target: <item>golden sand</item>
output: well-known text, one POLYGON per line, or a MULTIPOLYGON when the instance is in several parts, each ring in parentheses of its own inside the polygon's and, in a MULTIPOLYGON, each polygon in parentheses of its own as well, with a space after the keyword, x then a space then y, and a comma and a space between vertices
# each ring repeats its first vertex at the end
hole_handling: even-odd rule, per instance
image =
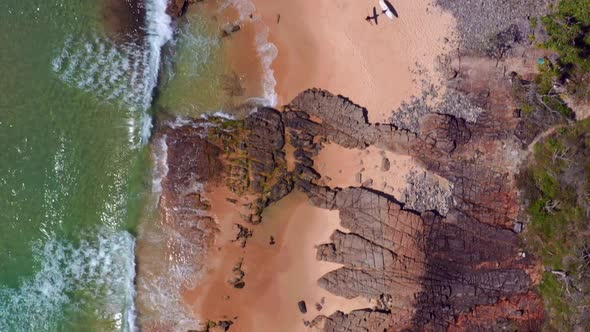
POLYGON ((392 111, 396 110, 402 102, 419 93, 424 79, 435 84, 438 80, 436 69, 438 56, 449 50, 454 24, 452 16, 432 6, 428 0, 402 0, 394 2, 400 19, 390 20, 384 15, 379 16, 379 25, 370 25, 364 18, 372 12, 373 5, 379 7, 378 0, 347 1, 343 0, 255 0, 256 7, 263 20, 270 27, 270 41, 277 46, 279 53, 273 64, 280 104, 287 103, 303 90, 313 87, 325 89, 335 94, 341 94, 368 109, 370 122, 384 123, 389 121, 392 111))
POLYGON ((263 213, 262 224, 253 227, 254 234, 243 250, 237 242, 231 242, 232 226, 237 213, 227 213, 232 209, 225 207, 219 222, 222 233, 215 245, 220 250, 208 260, 212 263, 209 272, 202 280, 198 288, 187 293, 186 301, 192 305, 197 316, 207 320, 233 319, 236 331, 306 331, 304 320, 309 321, 321 314, 329 315, 338 310, 345 312, 361 308, 372 307, 368 300, 360 298, 349 300, 331 294, 318 286, 317 280, 326 273, 339 267, 341 265, 316 260, 316 246, 328 242, 333 231, 340 227, 338 212, 312 207, 303 193, 293 192, 263 213), (232 267, 243 259, 242 269, 245 273, 245 288, 236 290, 228 281, 233 277, 232 267), (302 300, 307 304, 307 313, 303 314, 299 311, 297 303, 302 300), (316 304, 321 304, 321 310, 316 309, 316 304), (275 244, 271 244, 271 236, 275 244))

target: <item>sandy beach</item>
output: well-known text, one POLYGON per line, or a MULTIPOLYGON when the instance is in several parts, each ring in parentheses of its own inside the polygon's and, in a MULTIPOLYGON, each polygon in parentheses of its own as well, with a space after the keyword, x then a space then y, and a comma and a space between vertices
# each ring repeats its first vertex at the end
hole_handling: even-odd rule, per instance
POLYGON ((279 53, 272 65, 277 83, 276 89, 279 97, 279 104, 288 103, 300 92, 311 87, 318 87, 347 97, 368 109, 369 122, 388 123, 392 112, 398 108, 403 101, 419 93, 424 78, 433 83, 439 81, 436 71, 437 57, 452 46, 447 40, 452 38, 453 17, 432 6, 428 0, 413 0, 395 1, 395 6, 399 14, 399 19, 391 20, 384 15, 379 16, 379 25, 370 25, 364 18, 372 12, 373 6, 379 7, 378 0, 344 1, 318 1, 256 0, 255 4, 259 14, 270 29, 269 41, 276 45, 279 53))
POLYGON ((300 331, 307 330, 303 321, 310 321, 318 315, 329 315, 338 310, 345 312, 373 306, 366 299, 360 298, 349 300, 335 296, 317 285, 317 280, 326 273, 339 267, 339 264, 317 261, 315 246, 329 242, 333 231, 337 229, 345 230, 339 225, 340 221, 337 211, 330 211, 313 207, 302 193, 294 192, 264 212, 261 224, 253 227, 254 233, 243 249, 239 242, 234 241, 236 230, 234 223, 239 222, 239 210, 231 203, 224 204, 225 189, 220 189, 211 195, 212 213, 217 214, 221 232, 216 241, 214 252, 208 259, 209 272, 199 283, 198 288, 185 292, 185 300, 193 309, 196 316, 206 320, 217 321, 231 319, 237 331, 300 331), (235 288, 229 281, 235 277, 234 267, 241 262, 245 285, 242 289, 235 288), (306 301, 307 313, 303 315, 298 308, 298 301, 306 301))

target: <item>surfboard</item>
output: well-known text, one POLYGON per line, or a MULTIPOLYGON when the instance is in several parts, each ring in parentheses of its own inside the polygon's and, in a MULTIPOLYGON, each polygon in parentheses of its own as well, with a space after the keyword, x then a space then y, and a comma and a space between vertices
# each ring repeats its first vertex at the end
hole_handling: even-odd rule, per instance
POLYGON ((395 19, 395 15, 394 14, 387 5, 384 0, 379 0, 379 4, 383 11, 385 11, 385 15, 390 19, 392 20, 395 19))

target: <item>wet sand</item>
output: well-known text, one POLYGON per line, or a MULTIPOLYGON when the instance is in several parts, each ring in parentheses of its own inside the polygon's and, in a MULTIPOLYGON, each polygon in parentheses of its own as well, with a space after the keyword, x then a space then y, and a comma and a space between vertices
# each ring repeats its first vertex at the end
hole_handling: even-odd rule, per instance
POLYGON ((379 16, 379 25, 370 25, 364 18, 372 12, 373 5, 379 7, 378 0, 347 1, 343 0, 325 1, 254 0, 258 13, 270 28, 270 41, 277 46, 279 53, 272 66, 275 74, 279 104, 287 103, 303 90, 312 87, 319 87, 347 97, 368 109, 369 121, 381 123, 388 122, 392 112, 413 95, 419 95, 423 79, 435 84, 439 79, 437 72, 437 57, 450 49, 454 22, 451 15, 443 12, 431 5, 428 0, 397 0, 395 4, 400 19, 390 20, 384 15, 379 16))
POLYGON ((259 18, 249 15, 255 11, 254 6, 245 1, 233 1, 217 0, 215 1, 207 1, 190 6, 187 16, 194 15, 207 19, 221 38, 221 56, 225 65, 225 73, 220 77, 222 90, 228 96, 228 103, 225 107, 234 108, 245 102, 254 102, 276 107, 276 99, 273 94, 274 88, 273 78, 269 65, 274 58, 274 45, 268 43, 266 36, 268 32, 268 28, 259 18), (232 32, 232 27, 239 27, 238 31, 232 32))
POLYGON ((239 243, 231 241, 235 231, 233 223, 239 220, 239 210, 223 203, 221 199, 226 193, 212 193, 212 206, 218 206, 211 211, 217 215, 221 231, 215 245, 216 254, 208 258, 210 271, 200 282, 196 289, 186 292, 185 301, 191 304, 196 315, 204 320, 233 320, 236 331, 307 331, 303 321, 309 321, 321 314, 329 315, 338 310, 346 312, 353 310, 373 306, 365 299, 360 298, 349 300, 331 294, 317 285, 317 280, 326 273, 339 267, 339 264, 317 261, 315 246, 327 242, 334 230, 340 228, 338 212, 325 210, 311 206, 304 194, 297 192, 292 193, 265 211, 260 225, 253 226, 254 234, 248 241, 245 248, 241 248, 239 243), (234 276, 232 268, 241 260, 244 273, 245 288, 236 290, 228 281, 234 276), (302 300, 307 304, 307 314, 303 314, 299 311, 297 303, 302 300), (321 304, 321 310, 316 309, 316 304, 321 304), (272 235, 275 244, 270 244, 272 235))

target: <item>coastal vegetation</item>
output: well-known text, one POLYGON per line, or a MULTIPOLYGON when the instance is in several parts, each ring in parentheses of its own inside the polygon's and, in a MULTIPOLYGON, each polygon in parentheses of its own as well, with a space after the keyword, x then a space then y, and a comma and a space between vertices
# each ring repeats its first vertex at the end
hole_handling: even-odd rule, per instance
POLYGON ((542 73, 556 79, 556 83, 563 84, 569 96, 585 100, 590 99, 590 91, 588 81, 590 77, 590 0, 560 0, 553 13, 542 18, 541 20, 548 37, 540 46, 555 51, 559 56, 555 70, 542 73))
POLYGON ((590 249, 588 221, 590 202, 590 120, 583 120, 571 126, 558 128, 556 132, 535 145, 531 163, 521 174, 518 180, 528 206, 526 211, 530 221, 523 235, 526 248, 540 258, 545 269, 539 291, 546 301, 549 310, 548 325, 561 331, 566 327, 580 325, 590 327, 590 320, 582 316, 585 307, 590 306, 590 300, 587 295, 590 290, 590 284, 587 279, 590 275, 590 249))
MULTIPOLYGON (((590 326, 589 298, 590 286, 590 243, 588 222, 590 215, 590 119, 573 122, 575 114, 564 100, 587 102, 590 97, 589 81, 590 77, 590 0, 562 0, 553 8, 553 12, 540 20, 547 36, 538 45, 543 48, 554 51, 557 56, 553 61, 547 58, 539 59, 539 74, 533 82, 517 79, 513 89, 515 97, 520 104, 523 127, 521 139, 526 137, 525 143, 533 142, 531 138, 545 132, 550 133, 533 146, 530 162, 522 171, 517 180, 525 201, 528 226, 523 233, 525 248, 541 260, 543 267, 542 279, 538 289, 545 301, 547 311, 546 330, 566 331, 580 328, 587 330, 590 326)), ((532 28, 536 28, 537 20, 531 20, 532 28)))

